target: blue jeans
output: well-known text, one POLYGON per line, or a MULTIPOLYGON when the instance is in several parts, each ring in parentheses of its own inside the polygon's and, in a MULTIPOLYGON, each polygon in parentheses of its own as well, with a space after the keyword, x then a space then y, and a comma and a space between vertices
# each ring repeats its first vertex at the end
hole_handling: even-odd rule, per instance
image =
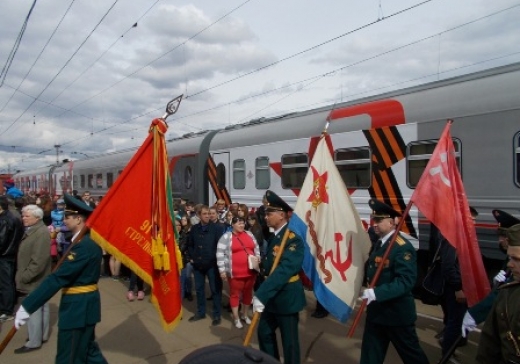
POLYGON ((213 300, 213 308, 212 315, 213 319, 217 319, 221 317, 222 284, 220 277, 217 273, 218 271, 217 267, 212 267, 206 271, 202 271, 195 269, 193 271, 194 275, 197 300, 197 315, 201 316, 205 316, 206 312, 205 282, 207 276, 213 300))
POLYGON ((181 298, 191 296, 192 288, 192 279, 191 277, 193 273, 193 268, 192 263, 188 262, 181 271, 181 277, 180 275, 181 283, 181 298))
POLYGON ((16 288, 14 279, 15 275, 16 264, 14 258, 0 258, 0 314, 13 315, 15 302, 16 298, 16 288))

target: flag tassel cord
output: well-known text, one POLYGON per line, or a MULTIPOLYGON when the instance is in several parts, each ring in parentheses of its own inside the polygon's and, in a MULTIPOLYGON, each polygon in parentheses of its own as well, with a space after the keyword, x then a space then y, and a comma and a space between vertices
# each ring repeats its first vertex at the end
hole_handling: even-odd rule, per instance
MULTIPOLYGON (((388 243, 389 245, 382 258, 383 262, 387 260, 391 250, 398 235, 403 226, 406 219, 413 204, 411 200, 407 205, 397 226, 393 235, 388 243)), ((360 307, 356 315, 353 323, 349 331, 347 337, 352 338, 353 337, 355 330, 365 309, 367 305, 367 299, 363 299, 360 307)), ((383 270, 384 264, 380 264, 377 269, 373 279, 370 284, 368 288, 374 288, 383 270)))
MULTIPOLYGON (((290 231, 288 227, 286 229, 280 245, 279 254, 277 254, 274 261, 270 271, 270 275, 273 273, 279 263, 280 260, 285 248, 289 235, 290 231)), ((254 330, 257 324, 260 317, 260 312, 254 312, 253 317, 246 336, 243 343, 243 346, 249 346, 254 330)))

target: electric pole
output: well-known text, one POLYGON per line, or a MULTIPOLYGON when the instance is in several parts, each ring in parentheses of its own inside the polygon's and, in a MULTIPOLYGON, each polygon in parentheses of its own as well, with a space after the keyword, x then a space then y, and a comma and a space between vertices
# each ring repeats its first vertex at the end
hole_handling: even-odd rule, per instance
POLYGON ((56 148, 56 164, 58 167, 59 163, 59 149, 61 146, 62 145, 57 145, 57 144, 53 146, 56 148))

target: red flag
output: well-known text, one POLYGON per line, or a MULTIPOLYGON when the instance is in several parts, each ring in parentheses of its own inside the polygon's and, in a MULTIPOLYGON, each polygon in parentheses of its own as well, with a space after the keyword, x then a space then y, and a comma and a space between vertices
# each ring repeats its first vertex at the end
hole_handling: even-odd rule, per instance
POLYGON ((176 244, 172 218, 173 210, 170 176, 168 170, 166 147, 164 137, 167 127, 165 120, 156 118, 152 123, 149 135, 87 221, 87 225, 91 228, 91 237, 102 247, 139 276, 151 286, 152 302, 158 309, 163 327, 168 331, 174 328, 181 318, 180 276, 179 271, 182 266, 179 249, 176 244))
POLYGON ((455 157, 455 150, 450 133, 451 122, 448 123, 412 196, 411 200, 428 220, 437 226, 441 233, 456 250, 460 266, 463 289, 467 299, 468 306, 472 306, 484 298, 490 291, 488 279, 483 264, 476 234, 474 223, 471 217, 469 206, 455 157))

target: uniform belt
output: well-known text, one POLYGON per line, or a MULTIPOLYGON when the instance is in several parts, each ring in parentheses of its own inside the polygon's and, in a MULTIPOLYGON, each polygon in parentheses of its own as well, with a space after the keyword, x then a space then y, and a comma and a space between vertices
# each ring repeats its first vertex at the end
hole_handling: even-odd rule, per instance
MULTIPOLYGON (((298 274, 296 275, 295 275, 289 278, 290 279, 286 282, 288 283, 292 283, 298 281, 300 278, 298 274)), ((267 274, 266 279, 268 276, 267 274)))
POLYGON ((70 287, 66 287, 62 289, 62 294, 68 295, 71 294, 80 294, 92 292, 98 290, 97 284, 90 284, 92 285, 76 286, 70 287))

